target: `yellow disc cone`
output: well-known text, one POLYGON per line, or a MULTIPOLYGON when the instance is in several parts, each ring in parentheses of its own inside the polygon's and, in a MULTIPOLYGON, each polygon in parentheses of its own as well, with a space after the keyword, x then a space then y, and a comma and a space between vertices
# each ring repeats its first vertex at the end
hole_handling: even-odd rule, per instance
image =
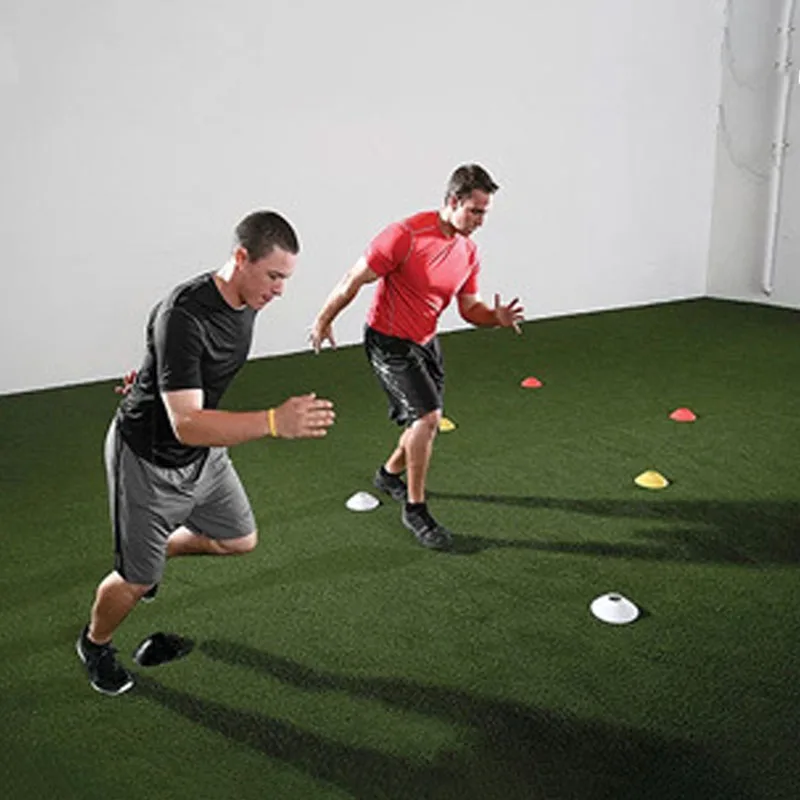
POLYGON ((456 424, 448 418, 443 416, 440 420, 438 428, 440 432, 448 432, 452 431, 456 429, 456 424))
POLYGON ((639 487, 650 489, 661 489, 665 488, 669 485, 669 481, 660 473, 654 470, 647 470, 636 477, 634 481, 639 487))

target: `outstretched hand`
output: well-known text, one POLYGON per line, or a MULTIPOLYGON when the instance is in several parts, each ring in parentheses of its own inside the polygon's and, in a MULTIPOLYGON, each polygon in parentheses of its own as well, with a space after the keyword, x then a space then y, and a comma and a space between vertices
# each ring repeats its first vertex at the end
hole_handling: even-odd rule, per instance
POLYGON ((137 377, 137 370, 131 370, 122 377, 123 384, 114 386, 115 393, 125 396, 129 393, 137 377))
POLYGON ((335 417, 333 409, 333 403, 327 399, 317 398, 315 392, 301 396, 291 397, 275 409, 275 423, 276 433, 279 438, 320 438, 326 435, 329 427, 333 424, 335 417))
POLYGON ((517 334, 522 334, 520 324, 524 319, 524 309, 519 303, 519 297, 515 298, 507 304, 501 304, 499 292, 494 295, 494 312, 497 324, 503 327, 512 327, 517 334))
POLYGON ((324 325, 318 320, 315 320, 309 332, 309 341, 315 353, 319 353, 325 340, 329 341, 332 348, 336 348, 336 344, 331 323, 324 325))

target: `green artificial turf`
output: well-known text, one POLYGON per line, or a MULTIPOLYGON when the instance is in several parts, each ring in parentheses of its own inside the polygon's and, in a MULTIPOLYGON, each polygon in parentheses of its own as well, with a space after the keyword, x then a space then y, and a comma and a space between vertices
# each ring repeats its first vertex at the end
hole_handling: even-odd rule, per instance
POLYGON ((126 664, 135 645, 153 630, 177 631, 198 642, 189 658, 139 673, 134 691, 115 699, 91 691, 73 648, 99 580, 112 563, 101 452, 103 436, 116 401, 109 382, 0 398, 0 600, 0 793, 5 798, 446 798, 662 800, 669 798, 796 799, 800 786, 798 662, 800 658, 800 415, 800 312, 744 304, 701 300, 528 323, 521 338, 500 330, 461 332, 442 336, 448 371, 445 413, 458 427, 438 438, 429 480, 431 510, 456 533, 454 554, 425 552, 399 524, 399 508, 388 500, 372 513, 352 514, 343 503, 355 491, 371 489, 370 477, 397 437, 360 347, 249 362, 226 397, 227 408, 259 408, 311 389, 336 401, 338 422, 325 441, 265 441, 232 451, 258 518, 262 543, 250 557, 172 561, 156 602, 136 609, 115 637, 126 664), (620 591, 640 605, 644 615, 628 627, 607 625, 590 616, 590 600, 608 591, 620 591), (662 492, 637 488, 632 479, 647 468, 660 470, 672 483, 662 492), (699 414, 695 424, 673 423, 667 414, 682 405, 699 414), (518 383, 530 374, 544 382, 540 389, 523 390, 518 383))

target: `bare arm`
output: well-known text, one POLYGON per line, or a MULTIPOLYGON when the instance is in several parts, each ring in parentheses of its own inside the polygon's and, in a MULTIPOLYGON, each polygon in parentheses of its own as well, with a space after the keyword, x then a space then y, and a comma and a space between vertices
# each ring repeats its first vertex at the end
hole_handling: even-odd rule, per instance
POLYGON ((501 304, 499 294, 495 294, 494 308, 488 307, 477 294, 460 294, 458 298, 459 312, 463 319, 471 324, 481 327, 513 327, 517 334, 522 333, 518 324, 524 320, 524 310, 516 298, 507 304, 501 304))
POLYGON ((362 256, 348 272, 342 278, 328 297, 313 324, 309 338, 315 352, 319 352, 323 342, 327 339, 335 348, 335 340, 333 335, 332 324, 334 320, 343 309, 349 305, 364 285, 376 281, 379 276, 366 264, 366 259, 362 256))
POLYGON ((325 436, 334 419, 333 404, 312 394, 290 398, 273 410, 273 431, 270 430, 270 410, 238 412, 208 409, 203 409, 203 391, 198 388, 160 393, 176 438, 183 444, 197 447, 230 446, 272 435, 282 438, 317 438, 325 436))

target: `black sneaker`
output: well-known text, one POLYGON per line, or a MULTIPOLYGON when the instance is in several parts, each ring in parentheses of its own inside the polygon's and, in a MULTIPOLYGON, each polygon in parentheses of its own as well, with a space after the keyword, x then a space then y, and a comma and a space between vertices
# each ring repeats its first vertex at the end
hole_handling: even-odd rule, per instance
POLYGON ((87 669, 91 686, 97 691, 107 695, 119 695, 129 690, 134 684, 133 676, 116 660, 116 649, 109 644, 97 645, 87 639, 88 626, 86 626, 77 640, 76 647, 77 654, 87 669))
POLYGON ((405 502, 407 498, 407 487, 405 483, 399 476, 388 473, 382 466, 376 472, 373 478, 373 485, 378 489, 389 495, 393 499, 400 502, 405 502))
POLYGON ((194 647, 194 642, 187 638, 171 633, 157 632, 149 636, 138 645, 133 654, 133 659, 139 666, 147 667, 165 664, 188 655, 194 647))
POLYGON ((149 603, 154 601, 158 593, 160 584, 156 583, 140 598, 140 602, 149 603))
POLYGON ((404 526, 413 533, 420 544, 428 548, 440 550, 449 550, 452 545, 451 533, 435 521, 429 512, 426 505, 422 504, 410 511, 407 505, 403 507, 401 518, 404 526))

